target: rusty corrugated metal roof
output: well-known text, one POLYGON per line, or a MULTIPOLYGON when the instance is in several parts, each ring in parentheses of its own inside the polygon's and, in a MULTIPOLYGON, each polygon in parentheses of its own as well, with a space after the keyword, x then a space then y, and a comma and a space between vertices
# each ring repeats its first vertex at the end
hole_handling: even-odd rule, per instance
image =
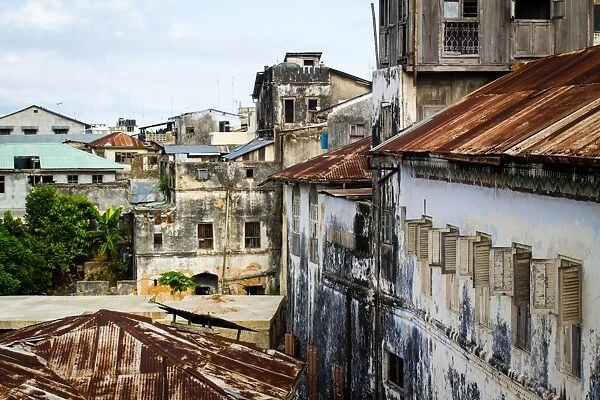
POLYGON ((209 333, 190 335, 157 323, 153 323, 151 319, 112 311, 102 310, 93 314, 69 317, 28 327, 3 335, 0 340, 0 367, 7 371, 1 378, 0 399, 14 398, 14 387, 22 387, 25 377, 31 391, 29 398, 36 399, 46 398, 44 393, 53 393, 60 386, 66 395, 56 394, 60 398, 108 399, 125 398, 229 399, 234 398, 285 399, 294 389, 303 366, 302 362, 277 352, 254 349, 209 333), (25 354, 24 359, 12 358, 19 366, 9 367, 3 364, 2 351, 12 351, 25 354), (36 356, 49 370, 34 371, 30 366, 36 356))
POLYGON ((503 158, 508 158, 542 162, 600 165, 600 45, 590 48, 545 58, 519 66, 515 71, 487 85, 465 97, 456 104, 439 113, 429 120, 407 129, 400 135, 387 141, 373 150, 373 154, 387 155, 418 154, 434 154, 449 157, 458 157, 466 160, 499 162, 503 158))
POLYGON ((102 147, 108 147, 131 148, 146 148, 145 143, 141 140, 133 136, 131 136, 121 132, 114 132, 101 138, 95 140, 89 143, 88 146, 93 148, 102 147))
POLYGON ((322 154, 282 170, 272 175, 268 180, 276 180, 294 182, 346 183, 355 182, 370 182, 372 178, 371 172, 369 168, 366 156, 371 147, 372 140, 370 136, 336 150, 322 154))

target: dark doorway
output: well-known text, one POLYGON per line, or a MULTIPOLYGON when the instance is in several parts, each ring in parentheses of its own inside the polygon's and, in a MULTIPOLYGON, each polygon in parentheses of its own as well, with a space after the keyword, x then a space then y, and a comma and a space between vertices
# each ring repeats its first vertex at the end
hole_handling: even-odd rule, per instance
POLYGON ((214 274, 208 273, 203 273, 193 276, 196 281, 195 295, 206 295, 213 294, 217 293, 218 289, 218 276, 214 274))

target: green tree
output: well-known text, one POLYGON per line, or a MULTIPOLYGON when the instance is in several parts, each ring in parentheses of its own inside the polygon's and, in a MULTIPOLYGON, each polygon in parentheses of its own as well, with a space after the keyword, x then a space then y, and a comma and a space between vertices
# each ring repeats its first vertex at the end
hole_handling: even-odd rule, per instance
POLYGON ((27 231, 26 227, 21 220, 13 218, 9 211, 0 220, 0 295, 32 294, 45 291, 52 274, 46 267, 44 259, 33 250, 37 247, 34 243, 34 239, 27 231))
POLYGON ((92 248, 88 233, 95 209, 94 205, 84 196, 64 194, 58 192, 53 186, 41 185, 36 187, 28 195, 26 199, 26 214, 27 230, 33 238, 33 250, 45 260, 48 270, 52 272, 55 281, 62 279, 67 272, 71 271, 76 264, 84 261, 90 257, 92 248))
POLYGON ((114 209, 110 206, 102 215, 98 210, 94 209, 93 214, 97 225, 96 229, 88 232, 88 236, 94 238, 94 242, 97 247, 97 253, 101 256, 108 254, 109 258, 115 254, 118 250, 120 245, 125 241, 119 228, 119 224, 121 219, 122 208, 114 209))
POLYGON ((162 285, 167 285, 170 287, 172 296, 177 292, 181 293, 185 291, 196 287, 196 282, 193 277, 188 277, 182 273, 177 271, 170 271, 161 274, 158 279, 158 283, 162 285))

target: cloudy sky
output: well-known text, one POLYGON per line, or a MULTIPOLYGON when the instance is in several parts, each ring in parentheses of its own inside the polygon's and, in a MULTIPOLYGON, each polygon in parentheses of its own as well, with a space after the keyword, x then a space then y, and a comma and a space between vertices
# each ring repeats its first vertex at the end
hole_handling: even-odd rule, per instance
POLYGON ((265 66, 281 62, 286 51, 322 51, 325 64, 369 80, 374 64, 373 35, 369 0, 225 0, 217 1, 195 0, 2 0, 0 17, 0 116, 34 104, 40 105, 89 123, 114 124, 118 117, 135 118, 140 125, 162 121, 174 114, 207 108, 217 108, 230 111, 239 104, 252 105, 251 95, 255 74, 265 66))

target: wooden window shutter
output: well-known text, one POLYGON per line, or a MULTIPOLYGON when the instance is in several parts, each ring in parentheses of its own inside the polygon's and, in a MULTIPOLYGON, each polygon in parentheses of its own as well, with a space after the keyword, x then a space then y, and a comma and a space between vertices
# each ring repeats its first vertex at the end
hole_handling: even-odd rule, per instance
POLYGON ((297 342, 296 338, 293 334, 287 333, 285 335, 285 354, 294 357, 298 356, 297 355, 297 342))
POLYGON ((429 257, 428 261, 430 265, 434 265, 436 266, 441 265, 441 251, 442 253, 441 245, 441 241, 442 231, 438 229, 433 229, 429 231, 429 251, 428 253, 429 257))
POLYGON ((429 230, 432 225, 430 221, 427 221, 420 224, 418 228, 418 256, 419 260, 423 260, 428 263, 429 235, 429 230))
POLYGON ((469 237, 457 237, 457 260, 459 276, 462 278, 470 278, 473 276, 474 246, 475 238, 469 237))
POLYGON ((514 300, 516 305, 530 304, 531 260, 531 251, 523 251, 518 248, 514 256, 514 260, 513 264, 514 272, 514 300))
POLYGON ((442 234, 443 244, 443 262, 442 273, 447 274, 452 274, 456 273, 457 263, 457 244, 458 236, 456 232, 452 232, 442 234))
POLYGON ((531 288, 532 292, 531 301, 531 313, 545 313, 556 312, 557 304, 556 300, 557 292, 557 260, 554 259, 550 260, 532 260, 531 265, 531 288))
POLYGON ((338 364, 334 362, 333 369, 333 391, 334 389, 333 398, 336 400, 340 400, 344 399, 344 372, 342 367, 338 364))
POLYGON ((474 260, 473 264, 474 272, 474 286, 477 287, 489 286, 490 252, 491 244, 487 241, 479 241, 474 244, 474 260))
POLYGON ((512 264, 513 260, 513 248, 501 248, 490 248, 490 287, 492 295, 513 295, 513 268, 512 264))
POLYGON ((308 396, 310 400, 317 399, 317 349, 315 345, 308 345, 308 387, 309 385, 308 396))
POLYGON ((561 325, 571 325, 581 323, 581 265, 567 262, 561 260, 561 266, 558 273, 559 301, 559 321, 561 325))
POLYGON ((414 222, 411 222, 407 223, 407 250, 408 254, 410 254, 415 255, 417 251, 417 239, 418 225, 414 222))

